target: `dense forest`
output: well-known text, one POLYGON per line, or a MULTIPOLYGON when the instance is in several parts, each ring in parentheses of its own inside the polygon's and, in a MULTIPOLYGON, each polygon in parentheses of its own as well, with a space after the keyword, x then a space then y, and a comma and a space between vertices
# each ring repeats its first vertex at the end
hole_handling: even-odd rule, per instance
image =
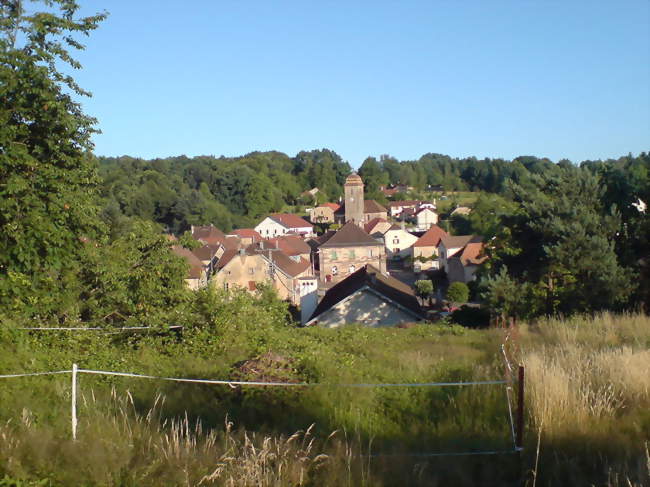
MULTIPOLYGON (((337 201, 342 194, 342 184, 353 168, 334 151, 322 149, 300 152, 294 158, 280 152, 255 152, 239 157, 183 156, 146 160, 126 156, 98 158, 105 215, 112 221, 120 216, 136 216, 161 223, 172 231, 181 233, 191 225, 212 223, 226 230, 253 225, 264 215, 290 205, 315 203, 310 199, 301 199, 300 194, 307 189, 319 187, 318 201, 337 201)), ((369 156, 358 169, 364 181, 368 197, 385 202, 385 196, 377 190, 381 186, 404 184, 414 187, 417 193, 426 193, 430 187, 447 191, 481 191, 510 196, 509 183, 528 187, 532 178, 574 168, 574 164, 565 159, 556 164, 548 159, 522 155, 510 161, 501 159, 454 158, 429 152, 415 161, 400 161, 385 154, 378 159, 369 156)), ((615 204, 629 212, 636 198, 647 196, 650 156, 642 152, 637 158, 630 154, 616 160, 583 161, 579 167, 597 175, 608 189, 605 204, 615 204)))

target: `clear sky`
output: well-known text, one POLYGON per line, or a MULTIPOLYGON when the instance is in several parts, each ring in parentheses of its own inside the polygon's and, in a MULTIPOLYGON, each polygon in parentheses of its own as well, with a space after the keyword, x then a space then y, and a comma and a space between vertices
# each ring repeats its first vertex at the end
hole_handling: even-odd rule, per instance
POLYGON ((181 155, 241 155, 256 150, 280 150, 292 156, 299 151, 330 147, 356 168, 368 155, 390 154, 400 159, 416 159, 427 151, 462 156, 510 158, 525 154, 580 161, 589 158, 607 158, 650 150, 650 1, 433 1, 227 1, 107 0, 85 2, 85 14, 104 9, 111 15, 87 41, 87 50, 78 56, 85 68, 74 77, 95 96, 83 102, 87 113, 98 118, 103 134, 95 137, 97 155, 129 155, 147 158, 181 155))

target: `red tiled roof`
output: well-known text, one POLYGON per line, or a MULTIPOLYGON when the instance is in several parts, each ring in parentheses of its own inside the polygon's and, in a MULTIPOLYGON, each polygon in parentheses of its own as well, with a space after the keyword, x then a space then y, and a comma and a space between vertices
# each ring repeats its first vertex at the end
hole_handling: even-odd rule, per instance
POLYGON ((238 236, 232 235, 230 236, 226 236, 223 241, 222 244, 223 245, 225 249, 239 249, 241 245, 241 240, 238 236))
POLYGON ((443 230, 443 229, 436 225, 432 225, 413 245, 415 247, 425 247, 438 246, 442 238, 447 237, 448 233, 443 230))
POLYGON ((310 268, 311 264, 308 260, 301 258, 297 261, 281 252, 271 252, 271 259, 275 266, 276 266, 283 272, 291 277, 295 277, 310 268))
POLYGON ((198 258, 203 261, 212 260, 220 246, 219 244, 207 244, 203 246, 192 251, 193 254, 198 258))
POLYGON ((340 205, 335 203, 327 202, 320 205, 318 206, 321 207, 326 207, 332 209, 335 213, 340 207, 340 205))
POLYGON ((200 240, 204 242, 209 244, 213 244, 222 243, 225 237, 224 233, 212 225, 206 226, 198 226, 194 227, 192 235, 195 240, 200 240))
POLYGON ((194 255, 191 251, 181 246, 172 246, 171 249, 174 254, 180 257, 184 258, 190 267, 188 277, 194 279, 199 279, 202 277, 203 269, 203 265, 200 259, 194 255))
POLYGON ((275 213, 268 216, 286 228, 302 228, 306 227, 313 228, 312 224, 297 215, 293 214, 285 213, 275 213))
POLYGON ((262 242, 252 244, 246 248, 245 252, 249 255, 259 255, 272 262, 280 270, 291 277, 294 277, 310 268, 311 264, 310 261, 296 255, 290 256, 286 254, 281 250, 273 250, 273 247, 268 247, 268 241, 260 241, 262 242))
POLYGON ((377 217, 378 218, 374 218, 368 222, 364 225, 364 231, 369 234, 373 232, 372 231, 378 224, 384 222, 388 222, 385 219, 377 217))
POLYGON ((235 229, 228 235, 235 235, 241 238, 251 238, 255 241, 262 240, 262 236, 255 230, 251 228, 243 228, 239 229, 235 229))
POLYGON ((471 242, 466 245, 458 256, 460 260, 463 265, 478 265, 485 261, 488 258, 485 256, 481 256, 484 246, 482 242, 471 242))
POLYGON ((310 247, 299 235, 287 235, 273 238, 267 240, 271 246, 279 249, 287 255, 291 256, 303 254, 308 254, 312 251, 310 247))
POLYGON ((221 270, 240 252, 236 249, 227 249, 222 255, 215 266, 216 270, 221 270))

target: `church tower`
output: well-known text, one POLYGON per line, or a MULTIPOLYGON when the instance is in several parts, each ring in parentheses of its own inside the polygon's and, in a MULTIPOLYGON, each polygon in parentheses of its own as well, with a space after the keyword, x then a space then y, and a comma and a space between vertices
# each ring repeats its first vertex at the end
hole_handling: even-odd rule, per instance
POLYGON ((345 223, 352 221, 359 226, 362 226, 364 222, 364 185, 360 176, 353 172, 350 176, 348 176, 344 185, 345 205, 345 223))

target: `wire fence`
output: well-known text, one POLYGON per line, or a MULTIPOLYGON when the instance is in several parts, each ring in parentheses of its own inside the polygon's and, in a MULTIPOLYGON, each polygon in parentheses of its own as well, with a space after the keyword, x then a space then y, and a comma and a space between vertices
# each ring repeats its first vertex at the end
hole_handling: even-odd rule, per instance
POLYGON ((523 450, 523 440, 524 410, 523 405, 524 383, 523 376, 524 370, 523 366, 519 366, 518 380, 514 382, 513 369, 509 361, 504 346, 502 350, 505 361, 506 369, 505 379, 499 380, 443 382, 403 383, 342 383, 338 384, 324 383, 299 383, 202 379, 157 376, 126 372, 85 369, 78 368, 77 364, 73 364, 71 369, 65 370, 4 374, 0 374, 0 379, 55 375, 71 374, 71 431, 72 439, 76 441, 78 424, 77 411, 77 404, 78 374, 84 374, 127 377, 132 378, 186 383, 251 387, 295 387, 302 388, 325 387, 360 388, 458 387, 505 385, 509 424, 513 445, 512 449, 458 452, 383 454, 369 455, 373 457, 391 456, 418 457, 428 457, 492 455, 517 453, 523 450), (515 383, 517 387, 518 395, 516 425, 511 397, 515 383))

